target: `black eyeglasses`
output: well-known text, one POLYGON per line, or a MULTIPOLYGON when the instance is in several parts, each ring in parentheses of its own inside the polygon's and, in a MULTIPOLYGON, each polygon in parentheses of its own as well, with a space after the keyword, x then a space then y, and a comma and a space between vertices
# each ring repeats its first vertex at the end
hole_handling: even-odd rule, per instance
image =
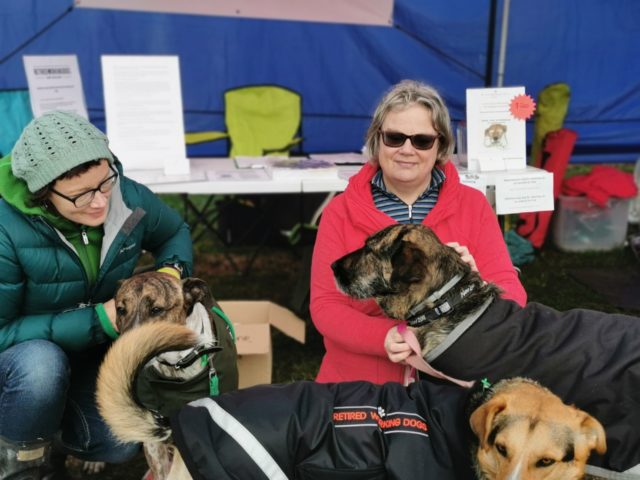
POLYGON ((78 195, 71 197, 65 195, 52 188, 51 191, 61 197, 74 204, 75 208, 83 208, 91 204, 95 196, 96 192, 100 191, 101 193, 106 194, 112 190, 118 178, 118 173, 109 164, 109 169, 114 173, 99 184, 97 188, 88 190, 78 195))
POLYGON ((432 135, 422 134, 408 135, 398 132, 380 130, 381 137, 383 142, 386 146, 395 148, 400 147, 409 139, 413 147, 420 150, 428 150, 432 148, 435 142, 441 135, 432 135))

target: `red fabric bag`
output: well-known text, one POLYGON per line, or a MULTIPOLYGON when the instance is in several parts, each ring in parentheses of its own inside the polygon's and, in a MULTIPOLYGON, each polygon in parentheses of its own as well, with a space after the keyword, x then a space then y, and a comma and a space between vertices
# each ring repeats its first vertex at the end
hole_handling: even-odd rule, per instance
MULTIPOLYGON (((559 196, 563 179, 577 138, 577 133, 569 129, 564 128, 548 133, 544 139, 540 162, 541 168, 553 173, 553 189, 554 201, 559 196)), ((535 248, 541 248, 546 238, 553 212, 549 211, 524 213, 519 215, 520 222, 516 229, 517 233, 531 242, 535 248)))

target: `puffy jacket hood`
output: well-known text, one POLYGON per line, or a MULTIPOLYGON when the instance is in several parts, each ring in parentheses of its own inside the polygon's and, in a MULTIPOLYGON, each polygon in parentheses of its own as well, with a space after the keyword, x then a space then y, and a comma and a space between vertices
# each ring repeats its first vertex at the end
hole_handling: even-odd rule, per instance
POLYGON ((14 176, 11 166, 11 156, 10 154, 0 159, 0 195, 5 201, 24 213, 30 215, 46 215, 46 210, 39 206, 35 207, 29 207, 26 203, 30 194, 26 182, 14 176))
POLYGON ((41 206, 29 206, 28 201, 31 194, 25 182, 14 175, 11 166, 11 155, 7 155, 0 160, 0 196, 8 203, 26 215, 37 217, 43 217, 48 223, 56 228, 74 247, 86 271, 91 282, 95 279, 99 266, 100 251, 103 234, 103 227, 83 227, 41 206), (81 236, 82 230, 88 235, 89 245, 84 245, 81 236))
POLYGON ((27 204, 31 194, 28 188, 26 182, 14 176, 11 166, 11 155, 7 155, 0 160, 0 195, 5 201, 13 206, 23 213, 29 215, 41 216, 45 218, 68 238, 67 233, 72 236, 79 234, 78 225, 47 209, 41 206, 30 206, 27 204))

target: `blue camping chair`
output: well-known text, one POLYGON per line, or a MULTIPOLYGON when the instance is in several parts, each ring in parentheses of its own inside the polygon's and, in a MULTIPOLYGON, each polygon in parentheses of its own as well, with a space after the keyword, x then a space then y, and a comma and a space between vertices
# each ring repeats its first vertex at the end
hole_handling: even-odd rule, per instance
POLYGON ((30 102, 29 93, 27 89, 15 89, 11 90, 0 90, 0 157, 4 156, 10 153, 15 143, 19 137, 23 129, 33 118, 30 102))

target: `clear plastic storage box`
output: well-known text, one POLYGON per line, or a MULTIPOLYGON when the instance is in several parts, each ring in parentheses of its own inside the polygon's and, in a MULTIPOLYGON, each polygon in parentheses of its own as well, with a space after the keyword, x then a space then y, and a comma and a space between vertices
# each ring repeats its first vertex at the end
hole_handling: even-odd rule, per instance
POLYGON ((627 232, 629 205, 629 199, 610 199, 607 207, 601 207, 593 203, 585 196, 566 196, 560 195, 558 199, 559 204, 554 216, 553 234, 554 242, 561 250, 571 251, 609 250, 623 246, 627 232))

